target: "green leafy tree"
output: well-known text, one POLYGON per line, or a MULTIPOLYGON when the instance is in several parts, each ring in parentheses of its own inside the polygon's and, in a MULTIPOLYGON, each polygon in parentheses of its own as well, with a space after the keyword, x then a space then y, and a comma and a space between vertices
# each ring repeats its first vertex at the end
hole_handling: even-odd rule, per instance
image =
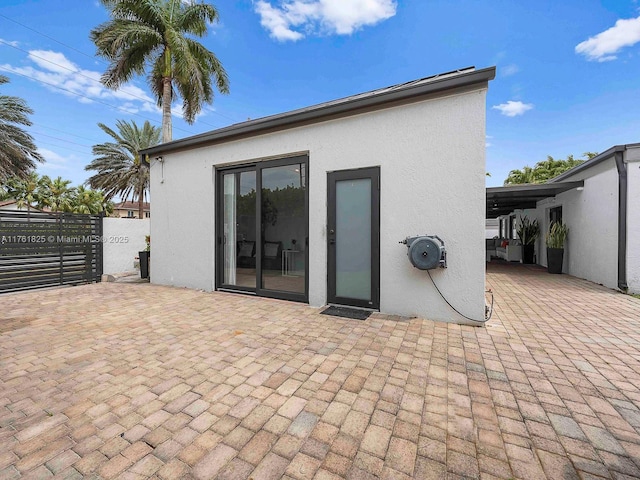
POLYGON ((596 152, 587 152, 583 154, 584 159, 575 159, 573 155, 569 155, 566 159, 555 159, 551 156, 547 156, 546 160, 537 163, 533 168, 526 166, 519 170, 512 170, 505 181, 505 185, 515 184, 540 183, 544 183, 572 168, 573 168, 598 155, 596 152))
POLYGON ((40 185, 39 200, 38 207, 43 208, 47 207, 54 212, 69 212, 73 210, 73 200, 75 193, 75 188, 69 187, 71 180, 64 180, 59 176, 52 180, 47 176, 43 176, 40 180, 40 185))
POLYGON ((85 188, 84 186, 79 186, 75 191, 72 203, 72 209, 74 213, 87 214, 98 214, 102 212, 109 213, 109 208, 102 192, 85 188))
POLYGON ((148 82, 163 113, 162 127, 163 143, 172 140, 171 103, 178 94, 182 98, 184 119, 190 124, 194 122, 204 103, 212 104, 214 96, 213 79, 219 93, 229 93, 228 76, 216 55, 189 36, 203 37, 207 34, 208 24, 218 20, 218 13, 214 5, 178 0, 99 0, 109 11, 112 19, 92 30, 90 36, 97 48, 97 54, 111 62, 102 77, 103 84, 109 88, 116 89, 149 68, 148 82))
POLYGON ((41 200, 42 192, 42 182, 37 173, 32 171, 25 177, 13 177, 8 180, 5 186, 8 198, 15 200, 18 208, 22 209, 26 208, 29 216, 32 208, 38 208, 41 200))
POLYGON ((116 123, 118 133, 100 122, 98 126, 114 140, 93 146, 93 154, 97 157, 84 169, 90 171, 98 171, 85 182, 93 188, 103 190, 107 201, 117 195, 124 199, 131 196, 134 202, 137 197, 138 202, 139 218, 144 218, 143 205, 145 196, 148 196, 149 188, 149 168, 143 163, 139 153, 143 149, 156 145, 159 141, 161 130, 146 121, 141 129, 135 122, 127 122, 119 119, 116 123))
POLYGON ((522 170, 512 170, 509 174, 508 178, 504 182, 505 185, 514 184, 521 184, 536 183, 534 179, 533 169, 529 166, 525 166, 522 170))
MULTIPOLYGON (((36 162, 45 162, 38 152, 33 138, 20 127, 32 125, 27 115, 34 113, 20 97, 0 95, 0 182, 3 182, 14 176, 25 179, 36 166, 36 162)), ((10 78, 0 74, 0 85, 8 83, 10 78)))
POLYGON ((31 209, 48 210, 55 212, 62 212, 96 214, 103 212, 110 214, 113 210, 113 203, 106 199, 103 192, 89 189, 82 186, 75 188, 69 186, 71 182, 58 177, 52 180, 47 176, 40 177, 36 172, 31 172, 26 179, 13 177, 7 181, 5 187, 8 198, 15 200, 18 207, 22 209, 26 208, 29 215, 31 209))

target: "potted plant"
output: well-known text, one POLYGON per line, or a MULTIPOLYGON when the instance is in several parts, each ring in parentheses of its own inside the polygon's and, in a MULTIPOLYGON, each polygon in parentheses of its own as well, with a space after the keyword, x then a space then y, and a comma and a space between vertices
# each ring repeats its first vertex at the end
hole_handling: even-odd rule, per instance
POLYGON ((146 235, 145 238, 146 247, 144 251, 140 251, 139 254, 140 272, 141 278, 149 278, 150 250, 150 235, 146 235))
POLYGON ((552 223, 546 236, 547 256, 547 268, 549 273, 558 274, 562 274, 564 247, 568 232, 568 227, 560 221, 552 223))
POLYGON ((535 243, 540 233, 539 225, 537 219, 531 220, 526 216, 521 219, 516 232, 522 243, 522 259, 524 264, 534 264, 534 255, 535 243))

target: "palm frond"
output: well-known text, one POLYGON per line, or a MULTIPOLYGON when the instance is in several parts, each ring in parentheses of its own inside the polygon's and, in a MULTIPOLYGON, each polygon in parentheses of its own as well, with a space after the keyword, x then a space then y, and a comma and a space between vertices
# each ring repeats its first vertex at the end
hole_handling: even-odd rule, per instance
POLYGON ((159 143, 161 130, 146 121, 141 129, 135 122, 119 120, 115 123, 117 131, 101 123, 97 124, 113 141, 94 145, 92 149, 95 158, 86 166, 84 170, 97 172, 88 179, 86 183, 93 188, 103 190, 105 199, 109 200, 117 196, 126 199, 130 197, 134 200, 147 192, 149 187, 149 175, 148 168, 140 161, 139 151, 159 143))

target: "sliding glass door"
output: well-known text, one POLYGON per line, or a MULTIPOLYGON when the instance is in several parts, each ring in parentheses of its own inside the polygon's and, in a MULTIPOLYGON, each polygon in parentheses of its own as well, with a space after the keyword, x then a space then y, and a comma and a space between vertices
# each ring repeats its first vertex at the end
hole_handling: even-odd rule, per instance
POLYGON ((256 171, 245 171, 244 172, 226 173, 222 175, 223 199, 223 252, 223 283, 227 285, 256 288, 256 264, 255 260, 256 238, 256 171))
POLYGON ((259 163, 232 169, 218 171, 217 220, 218 236, 217 247, 217 288, 222 289, 239 290, 265 296, 304 301, 308 300, 308 223, 307 156, 259 163))

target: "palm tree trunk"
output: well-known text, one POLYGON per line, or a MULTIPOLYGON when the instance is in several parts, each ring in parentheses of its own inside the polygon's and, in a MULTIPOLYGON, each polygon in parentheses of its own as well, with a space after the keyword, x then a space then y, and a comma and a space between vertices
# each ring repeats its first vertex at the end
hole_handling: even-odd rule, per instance
POLYGON ((138 195, 138 216, 139 220, 144 218, 144 210, 143 206, 144 196, 144 186, 142 182, 140 180, 140 183, 138 195))
POLYGON ((171 105, 171 77, 163 77, 163 93, 162 108, 163 112, 162 123, 162 131, 163 143, 170 142, 172 139, 172 128, 171 105))

